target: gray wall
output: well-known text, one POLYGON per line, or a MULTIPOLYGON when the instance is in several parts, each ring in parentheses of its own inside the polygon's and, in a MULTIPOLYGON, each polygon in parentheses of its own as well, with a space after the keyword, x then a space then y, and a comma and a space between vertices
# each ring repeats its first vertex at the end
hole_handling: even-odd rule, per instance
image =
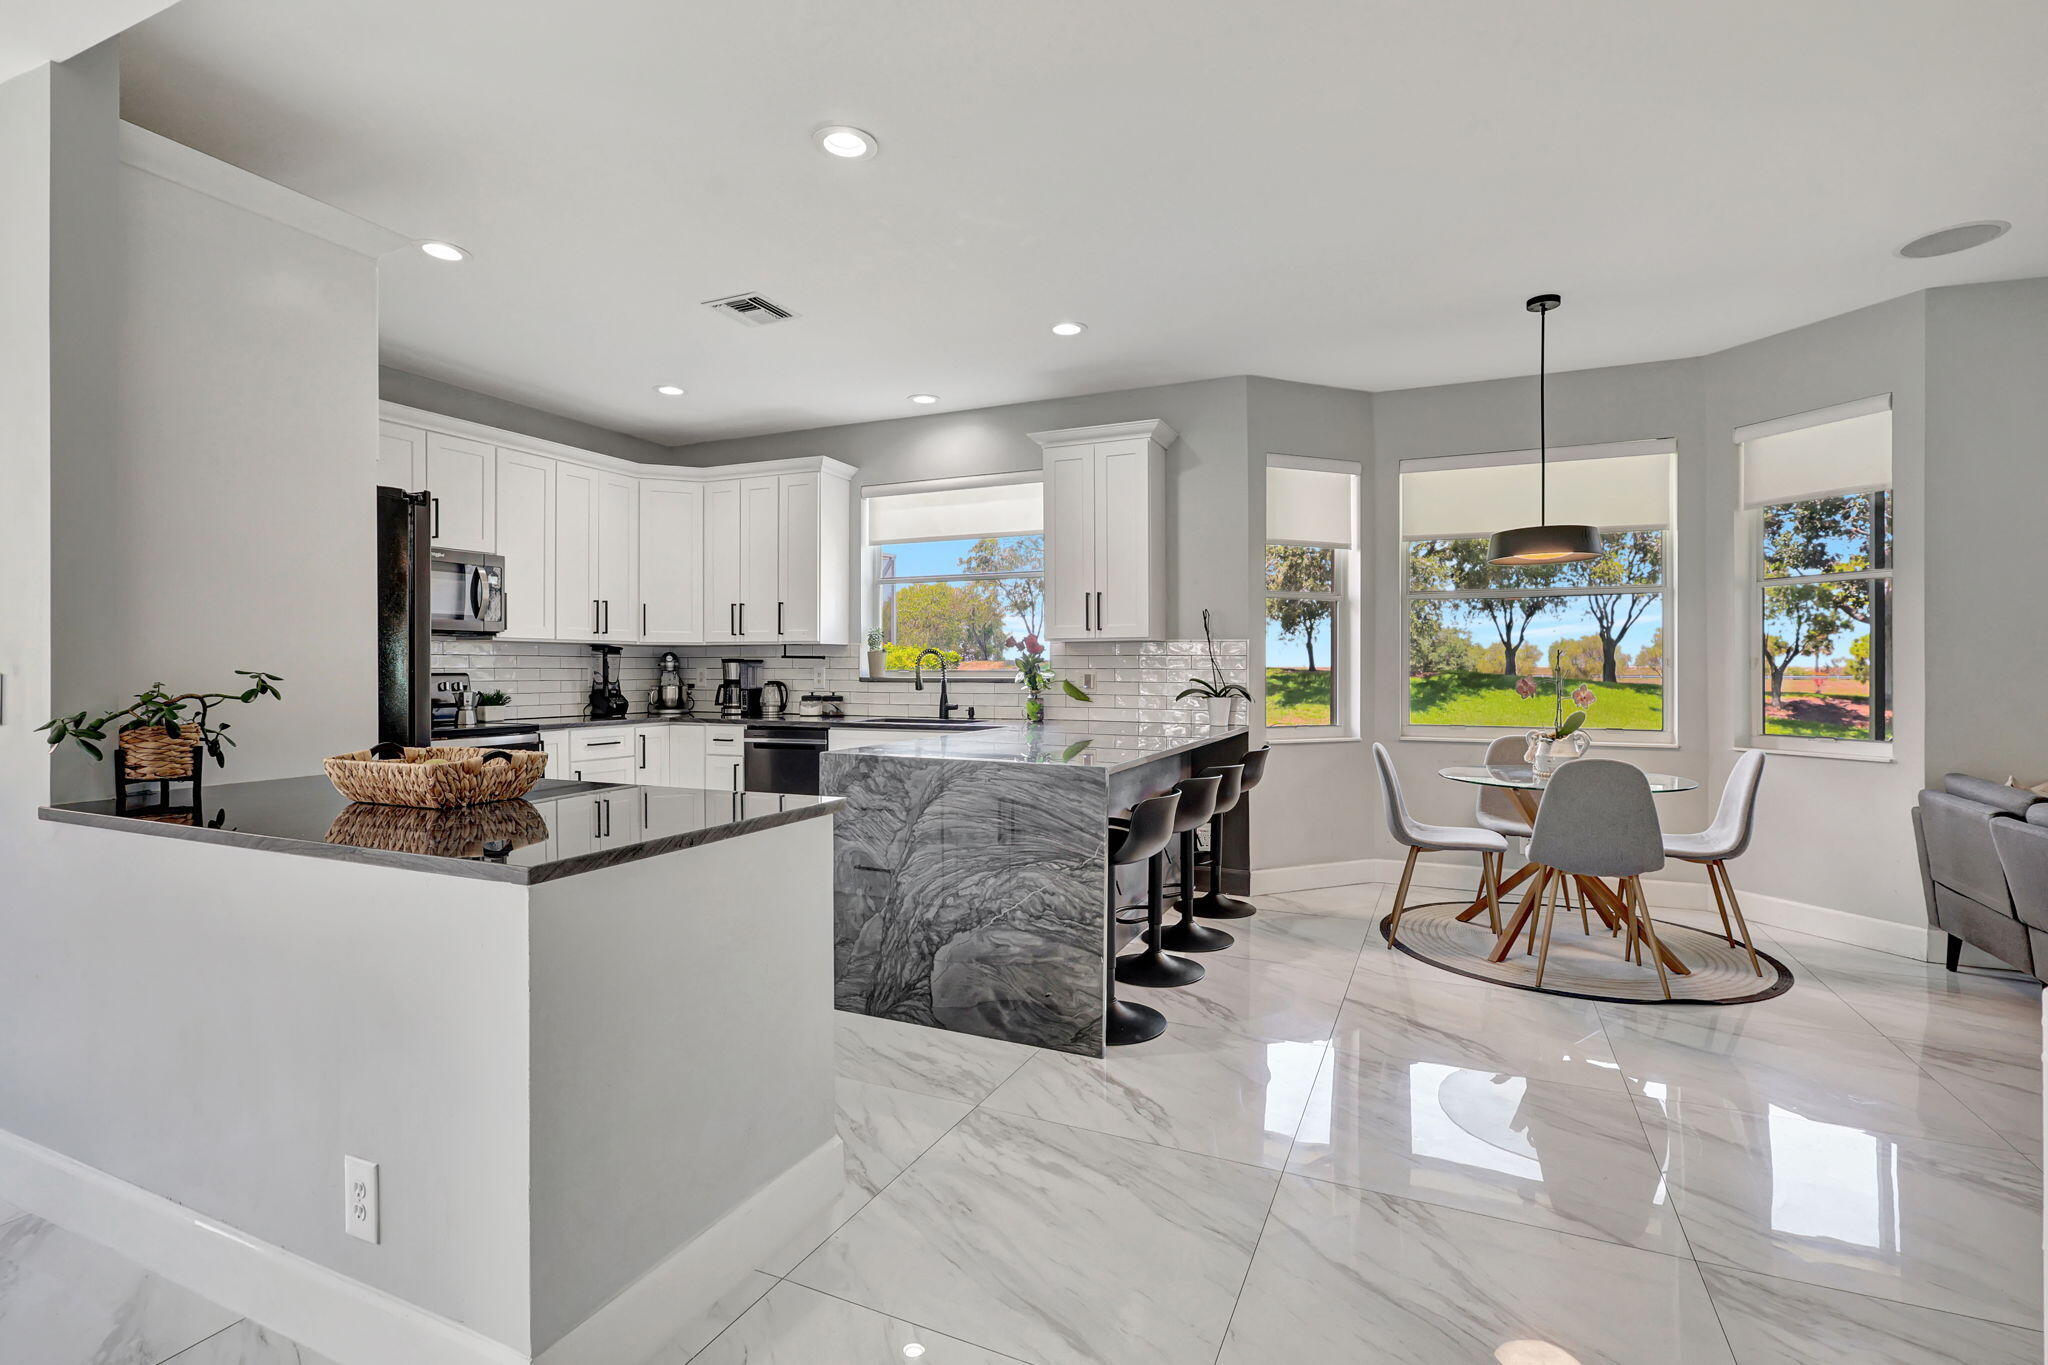
POLYGON ((2026 785, 2048 779, 2048 729, 2041 700, 2048 681, 2048 634, 2041 594, 2048 583, 2048 279, 1937 289, 1927 296, 1926 515, 1928 554, 1926 566, 1928 776, 1959 769, 1999 780, 2014 774, 2026 785))
POLYGON ((381 399, 619 458, 653 464, 689 464, 680 451, 628 435, 385 365, 377 371, 381 399))

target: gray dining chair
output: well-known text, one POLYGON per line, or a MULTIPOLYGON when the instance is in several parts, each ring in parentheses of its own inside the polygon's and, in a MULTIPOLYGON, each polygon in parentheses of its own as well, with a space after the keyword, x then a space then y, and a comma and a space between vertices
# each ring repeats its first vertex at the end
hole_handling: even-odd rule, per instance
POLYGON ((1628 939, 1624 951, 1633 954, 1645 942, 1667 1000, 1671 992, 1662 951, 1641 885, 1642 874, 1663 868, 1664 844, 1651 790, 1642 771, 1629 764, 1610 760, 1580 759, 1561 766, 1547 783, 1530 842, 1529 858, 1561 875, 1546 877, 1536 986, 1541 986, 1545 973, 1557 898, 1567 876, 1620 878, 1621 899, 1628 914, 1628 939))
POLYGON ((1746 948, 1752 969, 1760 977, 1763 973, 1725 864, 1745 852, 1753 831, 1755 808, 1766 752, 1754 749, 1741 753, 1726 780, 1714 820, 1707 829, 1687 834, 1666 834, 1662 840, 1665 856, 1706 866, 1729 947, 1737 946, 1736 931, 1740 930, 1742 947, 1746 948))
POLYGON ((1406 807, 1395 768, 1384 745, 1375 741, 1373 749, 1390 832, 1408 850, 1388 928, 1387 947, 1393 948, 1419 852, 1478 852, 1481 856, 1481 891, 1486 900, 1490 921, 1496 933, 1499 929, 1498 873, 1508 847, 1504 835, 1482 828, 1435 825, 1415 820, 1406 807))
MULTIPOLYGON (((1532 827, 1515 792, 1507 789, 1481 786, 1475 801, 1475 826, 1498 833, 1510 839, 1531 837, 1532 827)), ((1527 742, 1525 736, 1500 736, 1489 743, 1484 759, 1486 766, 1518 766, 1524 764, 1527 742)), ((1538 870, 1532 862, 1503 881, 1504 866, 1495 868, 1496 896, 1504 896, 1538 870)), ((1590 932, 1586 909, 1582 898, 1576 898, 1584 930, 1590 932)), ((1569 906, 1576 899, 1568 882, 1563 890, 1569 906)))

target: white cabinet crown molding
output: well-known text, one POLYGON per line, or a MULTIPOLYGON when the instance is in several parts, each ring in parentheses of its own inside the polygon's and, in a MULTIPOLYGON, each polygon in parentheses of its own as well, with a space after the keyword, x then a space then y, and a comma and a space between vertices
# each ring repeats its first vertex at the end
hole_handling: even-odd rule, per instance
POLYGON ((1108 441, 1135 438, 1150 440, 1163 448, 1169 447, 1178 439, 1178 432, 1161 418, 1077 428, 1029 433, 1030 438, 1044 448, 1098 443, 1108 441))
POLYGON ((851 480, 858 472, 857 467, 827 456, 804 456, 712 467, 655 464, 629 460, 382 399, 379 413, 384 419, 428 430, 474 439, 636 477, 694 482, 707 482, 743 476, 807 472, 822 472, 851 480))

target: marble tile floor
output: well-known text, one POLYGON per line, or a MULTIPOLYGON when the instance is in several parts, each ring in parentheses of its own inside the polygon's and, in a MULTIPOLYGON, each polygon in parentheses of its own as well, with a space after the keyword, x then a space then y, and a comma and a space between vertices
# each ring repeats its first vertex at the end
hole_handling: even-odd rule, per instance
MULTIPOLYGON (((1093 1059, 841 1014, 837 1106, 848 1157, 841 1199, 645 1365, 995 1365, 1085 1362, 1400 1362, 1415 1365, 1769 1365, 1850 1360, 1878 1365, 2029 1365, 2042 1359, 2040 991, 2010 975, 1941 968, 1763 925, 1756 938, 1799 978, 1780 999, 1736 1007, 1611 1005, 1534 996, 1443 973, 1383 947, 1374 927, 1389 888, 1376 884, 1267 896, 1201 985, 1178 992, 1131 990, 1173 1021, 1161 1040, 1093 1059)), ((326 1365, 283 1340, 36 1218, 0 1208, 0 1361, 326 1365)))

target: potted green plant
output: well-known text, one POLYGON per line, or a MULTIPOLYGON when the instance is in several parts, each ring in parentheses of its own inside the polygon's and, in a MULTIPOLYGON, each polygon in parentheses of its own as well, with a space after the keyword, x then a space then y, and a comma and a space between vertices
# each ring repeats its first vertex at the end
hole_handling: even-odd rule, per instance
POLYGON ((885 640, 884 632, 878 628, 871 628, 865 632, 866 650, 866 676, 870 679, 879 679, 885 676, 887 671, 885 640))
POLYGON ((52 751, 68 740, 99 761, 111 726, 117 726, 115 740, 120 759, 116 774, 117 795, 123 782, 183 780, 195 777, 202 750, 224 768, 226 748, 234 745, 229 722, 211 720, 212 708, 230 702, 250 703, 263 697, 280 697, 279 676, 257 671, 236 670, 236 675, 250 680, 250 687, 239 693, 170 693, 160 681, 136 695, 133 704, 92 718, 86 710, 58 717, 37 728, 49 736, 52 751))
POLYGON ((1245 701, 1248 710, 1251 696, 1247 688, 1239 684, 1226 682, 1211 630, 1210 612, 1204 608, 1202 615, 1204 632, 1210 666, 1209 677, 1190 677, 1191 686, 1176 694, 1176 700, 1199 698, 1204 701, 1211 724, 1219 728, 1231 725, 1238 700, 1245 701))
MULTIPOLYGON (((1562 668, 1563 647, 1553 649, 1551 668, 1554 702, 1554 718, 1552 728, 1528 731, 1525 759, 1537 775, 1548 775, 1567 762, 1583 756, 1590 747, 1590 738, 1583 729, 1587 719, 1586 712, 1596 699, 1596 694, 1583 683, 1567 694, 1562 668), (1567 717, 1563 708, 1568 694, 1576 709, 1567 717)), ((1517 680, 1513 689, 1523 699, 1533 699, 1540 689, 1535 680, 1525 675, 1517 680)))
POLYGON ((478 692, 474 696, 473 701, 479 725, 487 723, 486 709, 510 705, 511 697, 503 690, 494 688, 478 692))

